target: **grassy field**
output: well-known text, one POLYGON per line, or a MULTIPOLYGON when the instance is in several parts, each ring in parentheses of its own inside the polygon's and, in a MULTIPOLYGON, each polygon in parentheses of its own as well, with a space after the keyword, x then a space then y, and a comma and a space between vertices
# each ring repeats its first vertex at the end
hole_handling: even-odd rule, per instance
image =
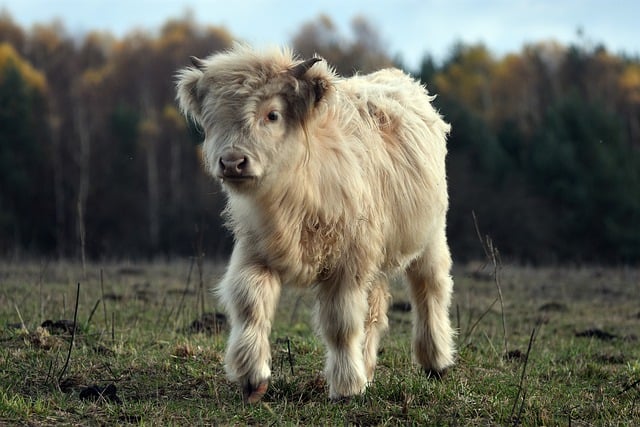
POLYGON ((640 425, 640 269, 501 267, 495 276, 492 266, 457 266, 454 275, 456 286, 451 318, 458 329, 458 365, 441 381, 427 380, 411 362, 410 347, 411 315, 401 280, 393 283, 394 305, 390 313, 390 331, 383 339, 375 381, 363 396, 341 403, 330 402, 322 373, 324 351, 309 322, 313 294, 294 290, 284 291, 272 334, 273 376, 269 390, 260 405, 243 405, 239 388, 225 380, 222 365, 226 332, 224 318, 208 290, 221 274, 221 266, 205 262, 200 266, 187 260, 168 263, 108 263, 87 266, 85 275, 78 264, 0 262, 0 425, 104 425, 123 424, 158 425, 318 425, 640 425))

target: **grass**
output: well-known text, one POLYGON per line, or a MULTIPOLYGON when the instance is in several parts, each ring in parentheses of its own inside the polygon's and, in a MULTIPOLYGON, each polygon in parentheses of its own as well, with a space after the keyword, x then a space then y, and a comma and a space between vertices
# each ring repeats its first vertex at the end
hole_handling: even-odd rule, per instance
MULTIPOLYGON (((475 266, 458 267, 454 273, 456 287, 452 318, 458 329, 458 364, 441 382, 428 379, 412 364, 410 352, 411 314, 402 303, 390 312, 390 333, 383 339, 375 381, 363 396, 338 404, 330 402, 322 372, 325 350, 309 324, 314 295, 298 290, 284 290, 272 333, 273 379, 263 402, 254 406, 243 405, 239 389, 225 379, 222 364, 226 333, 193 332, 189 326, 205 312, 217 312, 216 299, 200 290, 214 285, 222 271, 219 265, 205 262, 200 268, 187 260, 167 263, 111 263, 87 266, 86 280, 79 265, 68 263, 19 263, 3 261, 0 270, 0 424, 37 425, 98 425, 127 424, 152 425, 252 424, 267 425, 630 425, 640 424, 640 347, 638 335, 640 320, 640 269, 503 267, 500 272, 501 303, 492 269, 475 266), (72 340, 69 330, 39 327, 45 321, 72 320, 76 313, 78 326, 72 340), (91 389, 104 392, 95 399, 81 399, 91 389), (104 386, 115 385, 115 395, 106 394, 104 386), (78 282, 80 286, 77 314, 75 308, 78 282)), ((391 286, 395 303, 407 300, 401 280, 391 286)))

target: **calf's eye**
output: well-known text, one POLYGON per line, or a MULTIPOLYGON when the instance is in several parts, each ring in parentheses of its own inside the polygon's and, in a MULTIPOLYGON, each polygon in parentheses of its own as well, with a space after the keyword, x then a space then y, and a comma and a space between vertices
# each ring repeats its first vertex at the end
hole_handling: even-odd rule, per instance
POLYGON ((279 120, 280 119, 280 115, 279 112, 274 110, 269 112, 266 117, 269 122, 275 122, 279 120))

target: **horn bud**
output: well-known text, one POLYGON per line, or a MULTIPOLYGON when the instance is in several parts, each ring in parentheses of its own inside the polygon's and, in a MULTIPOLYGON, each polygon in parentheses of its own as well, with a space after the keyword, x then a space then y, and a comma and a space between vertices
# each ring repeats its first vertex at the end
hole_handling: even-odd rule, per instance
POLYGON ((290 69, 290 73, 296 78, 300 79, 315 63, 322 61, 321 58, 314 57, 306 60, 290 69))
POLYGON ((194 56, 190 56, 190 60, 193 66, 200 70, 200 71, 204 71, 206 68, 206 66, 205 61, 199 58, 194 56))

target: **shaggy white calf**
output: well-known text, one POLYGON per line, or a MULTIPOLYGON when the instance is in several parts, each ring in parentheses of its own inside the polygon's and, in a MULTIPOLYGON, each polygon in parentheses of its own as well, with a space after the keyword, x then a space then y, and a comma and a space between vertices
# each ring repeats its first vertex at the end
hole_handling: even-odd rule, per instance
POLYGON ((230 318, 231 330, 225 360, 227 375, 241 384, 246 401, 257 402, 265 393, 271 373, 269 334, 282 284, 313 288, 317 296, 316 323, 327 347, 326 373, 331 399, 360 394, 373 378, 380 335, 387 328, 388 274, 406 271, 414 314, 413 351, 416 360, 428 373, 439 376, 454 363, 453 335, 448 315, 453 283, 450 277, 451 260, 445 233, 448 200, 445 168, 446 136, 450 128, 430 104, 431 98, 423 87, 399 70, 390 69, 351 78, 340 78, 319 58, 297 61, 288 50, 259 52, 239 46, 203 59, 191 58, 194 65, 179 72, 177 85, 180 108, 205 129, 204 154, 207 170, 220 181, 228 197, 225 217, 236 241, 227 271, 217 290, 230 318))

